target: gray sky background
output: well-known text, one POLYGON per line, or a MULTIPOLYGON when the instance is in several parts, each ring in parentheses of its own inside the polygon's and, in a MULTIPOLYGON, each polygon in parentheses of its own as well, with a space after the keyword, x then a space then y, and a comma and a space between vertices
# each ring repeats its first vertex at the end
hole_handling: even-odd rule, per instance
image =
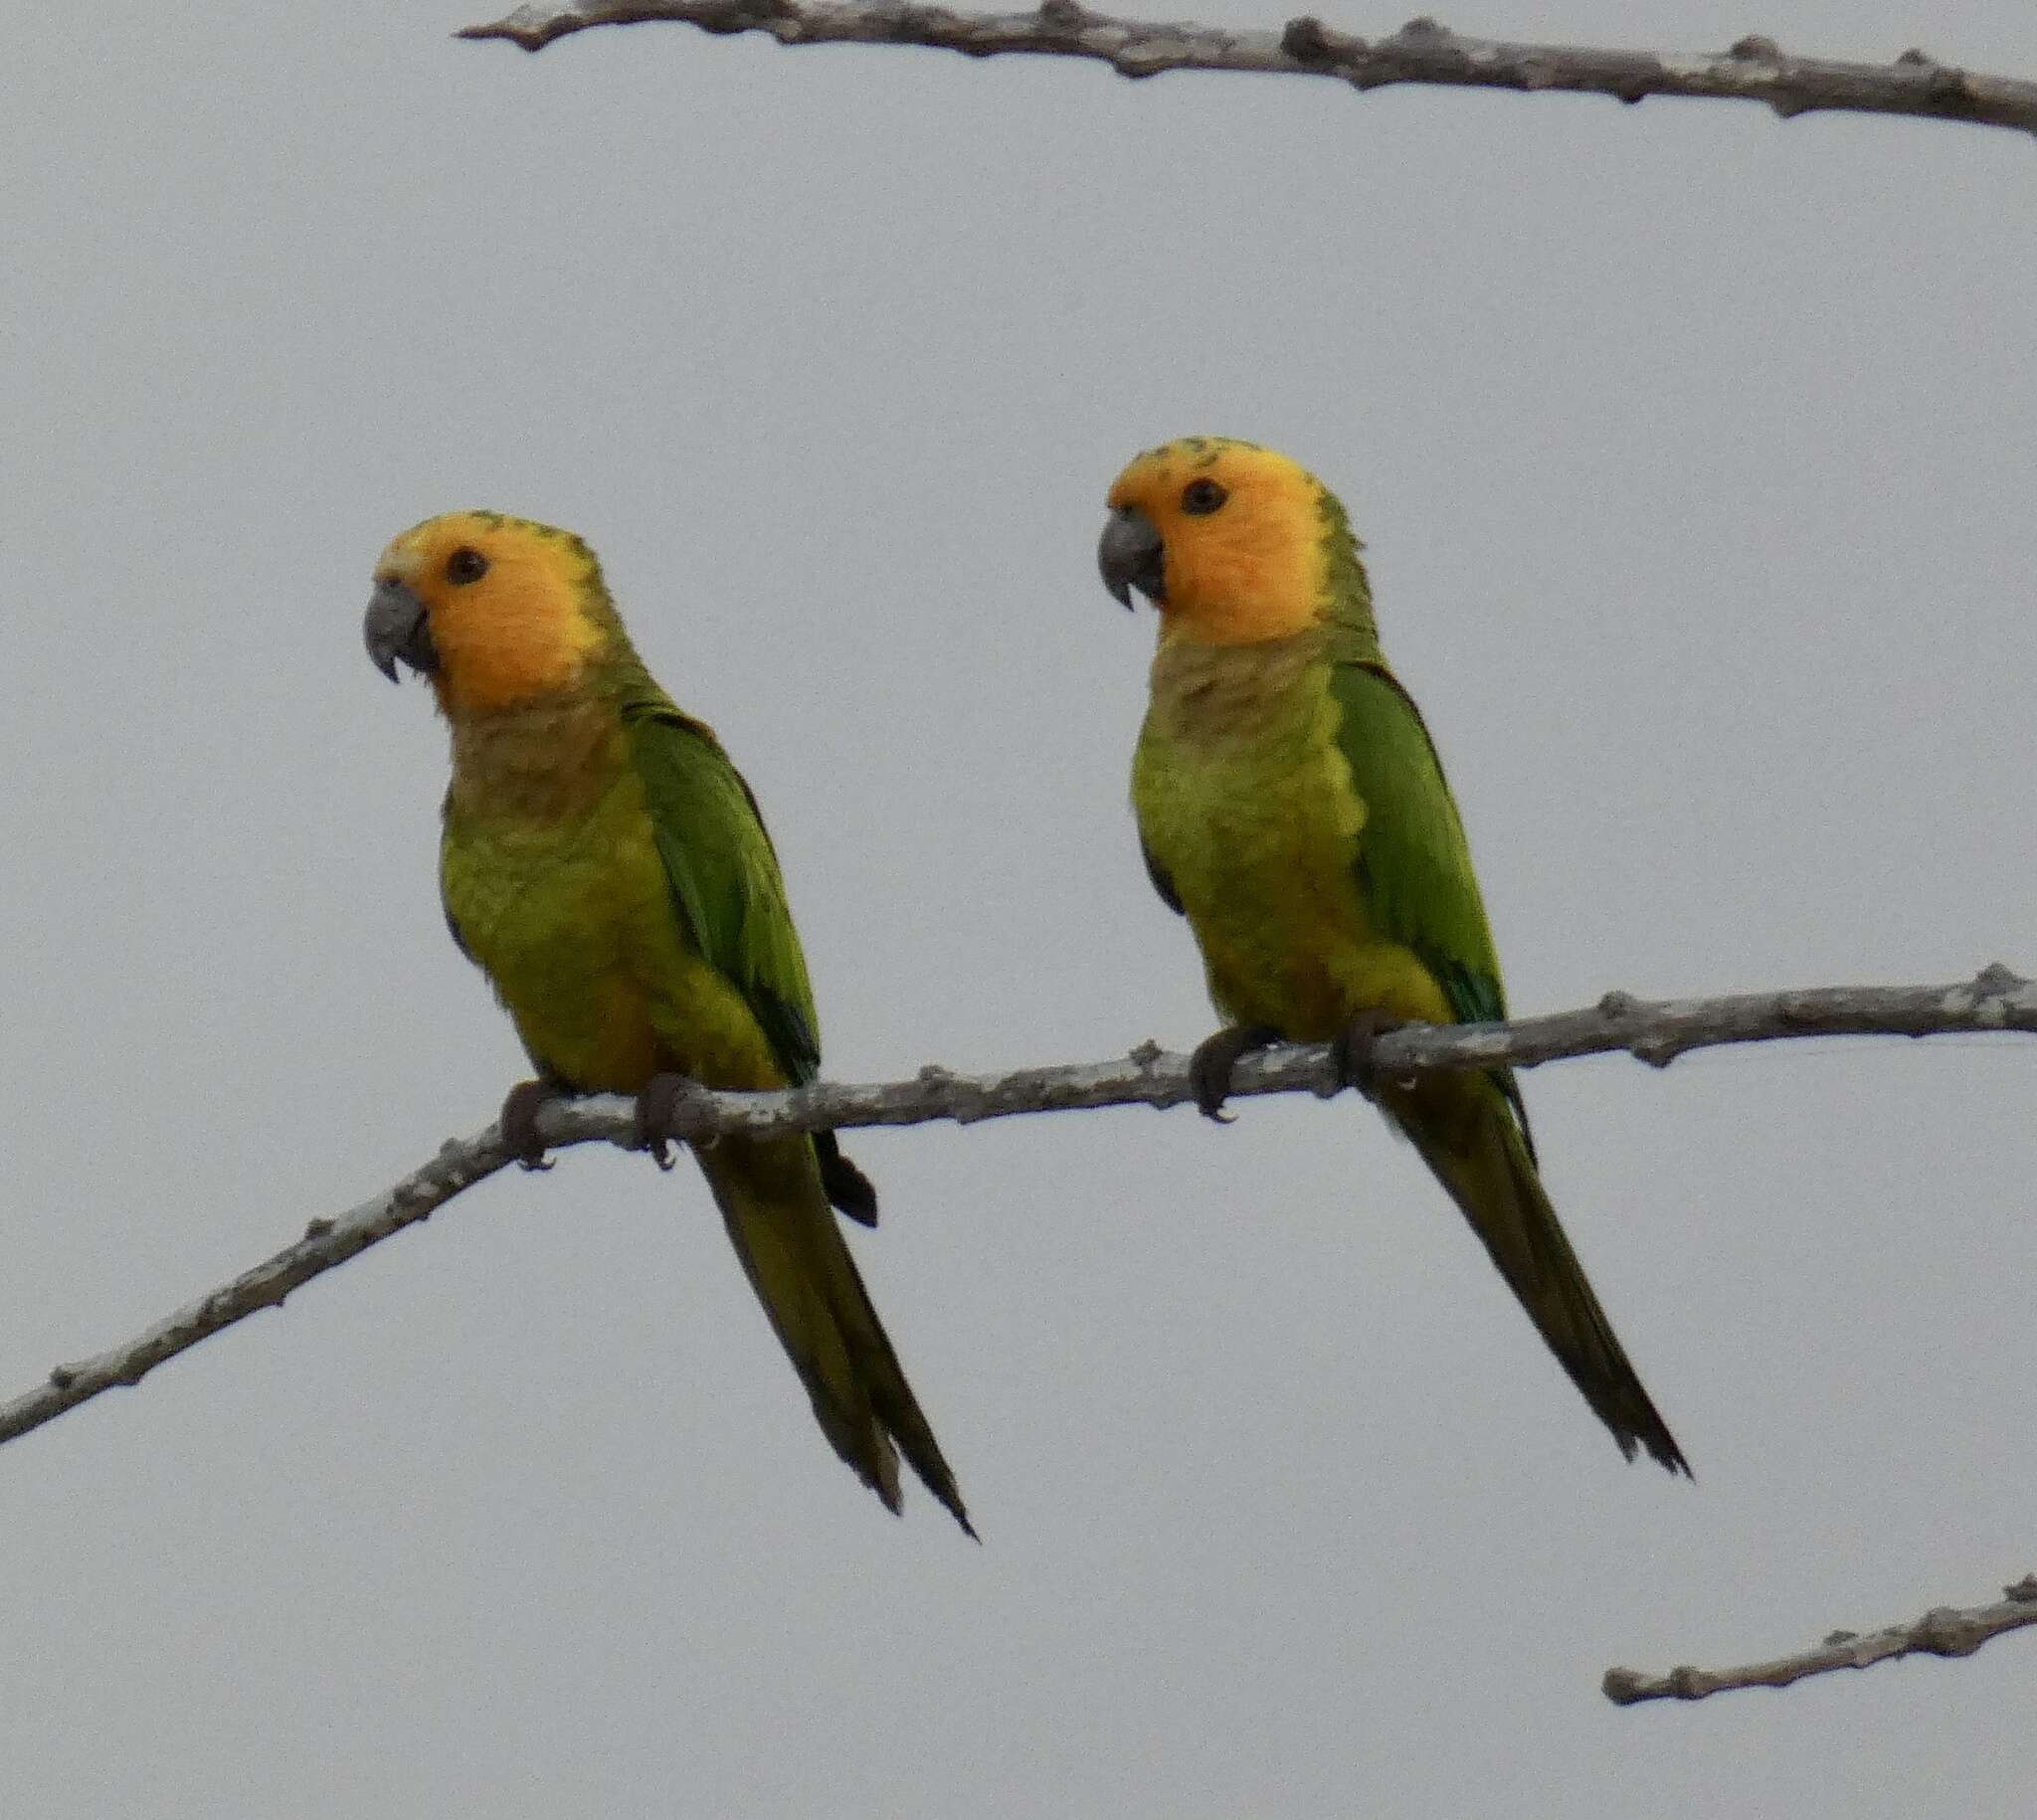
MULTIPOLYGON (((590 538, 658 676, 719 729, 767 807, 814 969, 836 1077, 1090 1058, 1209 1028, 1192 944, 1140 871, 1125 788, 1153 628, 1103 597, 1091 557, 1108 479, 1135 450, 1195 430, 1287 449, 1338 487, 1368 539, 1387 646, 1429 717, 1463 804, 1517 1003, 1966 975, 1995 958, 2037 972, 2030 805, 2037 151, 2006 132, 1700 103, 1387 91, 1229 77, 1124 84, 1096 67, 711 40, 676 27, 591 33, 536 58, 447 37, 486 4, 168 4, 20 9, 1 70, 0 572, 6 579, 0 1393, 128 1333, 483 1123, 522 1064, 508 1025, 440 926, 433 856, 446 742, 420 689, 388 690, 358 640, 372 560, 398 528, 470 503, 553 519, 590 538)), ((2010 1040, 1885 1041, 1545 1067, 1527 1083, 1557 1203, 1699 1481, 1623 1466, 1436 1188, 1363 1105, 1257 1102, 1229 1129, 1139 1111, 860 1137, 887 1218, 856 1249, 986 1537, 971 1547, 923 1494, 894 1523, 827 1451, 692 1174, 583 1149, 546 1177, 504 1179, 150 1378, 0 1451, 0 1787, 19 1816, 1209 1815, 1997 1815, 2022 1809, 2036 1641, 1688 1708, 1610 1709, 1602 1668, 1741 1660, 1992 1594, 2037 1562, 2029 1447, 2037 1049, 2010 1040)), ((1506 36, 1713 50, 1756 28, 1800 51, 2037 72, 2026 5, 1519 1, 1447 23, 1506 36)), ((1389 31, 1408 0, 1335 20, 1389 31)))

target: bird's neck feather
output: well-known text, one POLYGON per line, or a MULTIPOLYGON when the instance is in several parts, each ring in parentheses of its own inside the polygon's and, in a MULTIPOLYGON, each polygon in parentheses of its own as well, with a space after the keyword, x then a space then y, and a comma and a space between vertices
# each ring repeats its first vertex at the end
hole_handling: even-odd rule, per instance
POLYGON ((491 713, 463 715, 452 721, 452 778, 447 801, 448 812, 488 819, 540 822, 565 822, 589 812, 611 785, 623 760, 621 718, 613 702, 594 692, 563 691, 491 713))
POLYGON ((1242 736, 1275 733, 1295 714, 1307 714, 1330 646, 1330 629, 1318 623, 1286 637, 1239 644, 1215 645, 1189 638, 1162 637, 1151 671, 1153 711, 1166 733, 1196 743, 1232 742, 1242 736))

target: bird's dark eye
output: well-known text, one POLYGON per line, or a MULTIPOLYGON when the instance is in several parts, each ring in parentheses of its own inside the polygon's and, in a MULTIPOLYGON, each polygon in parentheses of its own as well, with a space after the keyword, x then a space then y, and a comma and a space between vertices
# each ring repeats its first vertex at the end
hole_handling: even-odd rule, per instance
POLYGON ((1192 515, 1207 515, 1215 512, 1224 504, 1228 496, 1226 490, 1213 479, 1203 477, 1190 482, 1183 491, 1181 502, 1183 510, 1192 515))
POLYGON ((480 579, 487 571, 489 565, 486 558, 478 551, 470 547, 462 547, 454 552, 447 562, 446 575, 451 582, 458 585, 470 584, 480 579))

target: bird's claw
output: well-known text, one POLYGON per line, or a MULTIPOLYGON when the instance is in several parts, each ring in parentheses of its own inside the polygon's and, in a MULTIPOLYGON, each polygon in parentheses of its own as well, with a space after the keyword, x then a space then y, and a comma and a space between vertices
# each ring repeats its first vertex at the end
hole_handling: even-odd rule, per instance
POLYGON ((685 1141, 673 1130, 679 1108, 696 1092, 695 1084, 685 1076, 672 1072, 662 1072, 653 1076, 638 1096, 634 1121, 636 1146, 648 1152, 660 1171, 668 1172, 675 1166, 670 1145, 685 1141))
POLYGON ((1355 1015, 1331 1041, 1331 1059, 1340 1083, 1355 1088, 1369 1100, 1378 1101, 1380 1082, 1376 1054, 1378 1039, 1405 1027, 1409 1020, 1391 1016, 1377 1010, 1366 1010, 1355 1015))
POLYGON ((504 1144, 521 1170, 532 1174, 553 1168, 553 1160, 546 1156, 544 1142, 536 1130, 538 1116, 547 1103, 559 1095, 547 1082, 533 1079, 518 1083, 506 1095, 498 1118, 504 1144))
POLYGON ((1267 1024, 1228 1025, 1202 1041, 1192 1053, 1189 1066, 1190 1081, 1199 1111, 1206 1118, 1218 1123, 1232 1123, 1234 1116, 1223 1109, 1231 1091, 1235 1066, 1244 1056, 1267 1047, 1279 1040, 1279 1032, 1267 1024))

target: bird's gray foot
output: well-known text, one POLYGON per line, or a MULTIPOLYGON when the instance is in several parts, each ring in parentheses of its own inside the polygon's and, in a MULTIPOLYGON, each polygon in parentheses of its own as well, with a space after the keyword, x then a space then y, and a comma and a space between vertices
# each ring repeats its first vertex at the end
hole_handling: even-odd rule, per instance
POLYGON ((1332 1061, 1341 1082, 1358 1090, 1369 1100, 1377 1100, 1380 1081, 1376 1057, 1377 1042, 1382 1037, 1406 1026, 1410 1020, 1391 1016, 1376 1009, 1368 1009, 1355 1015, 1331 1042, 1332 1061))
POLYGON ((1268 1024, 1239 1024, 1221 1028, 1199 1044, 1191 1056, 1189 1074, 1197 1105, 1204 1116, 1219 1123, 1230 1122, 1233 1116, 1224 1111, 1224 1103, 1230 1094, 1235 1066, 1244 1056, 1267 1047, 1280 1040, 1280 1033, 1268 1024))
POLYGON ((545 1146, 536 1129, 538 1115, 549 1101, 566 1096, 554 1085, 538 1078, 517 1083, 505 1097, 499 1116, 499 1123, 504 1144, 522 1170, 529 1172, 549 1170, 553 1163, 545 1154, 545 1146))
POLYGON ((670 1144, 688 1141, 676 1127, 681 1109, 699 1092, 698 1083, 676 1072, 659 1072, 647 1083, 636 1102, 634 1145, 648 1152, 661 1172, 673 1168, 670 1144))

